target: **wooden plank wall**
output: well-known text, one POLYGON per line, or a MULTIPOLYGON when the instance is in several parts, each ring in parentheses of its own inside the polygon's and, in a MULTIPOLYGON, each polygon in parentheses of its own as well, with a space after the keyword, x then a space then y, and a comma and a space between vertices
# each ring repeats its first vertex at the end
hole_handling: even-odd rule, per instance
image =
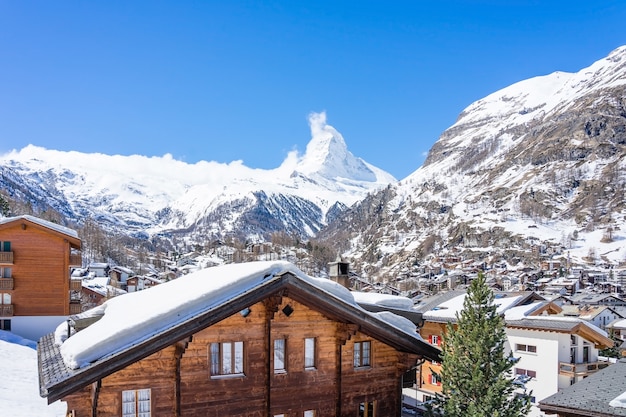
MULTIPOLYGON (((283 414, 287 417, 301 417, 305 410, 316 410, 316 416, 356 416, 360 402, 377 401, 378 416, 400 416, 400 379, 403 372, 416 362, 417 356, 402 353, 357 331, 356 327, 337 322, 310 308, 287 297, 275 297, 276 303, 258 303, 250 307, 251 313, 245 317, 238 313, 208 328, 196 333, 188 340, 162 350, 102 380, 97 392, 98 404, 97 416, 120 415, 122 390, 152 388, 153 417, 168 416, 197 417, 201 416, 264 417, 283 414), (215 342, 231 342, 244 341, 244 376, 211 377, 210 372, 210 343, 215 342), (355 341, 372 341, 372 367, 364 369, 353 369, 353 349, 355 341), (273 368, 273 340, 277 338, 286 339, 286 373, 275 374, 273 368), (314 369, 304 369, 304 340, 308 336, 316 339, 316 365, 314 369), (287 305, 294 311, 288 316, 283 310, 287 305)), ((91 416, 87 411, 90 404, 83 395, 66 397, 78 417, 91 416)))
POLYGON ((10 241, 12 250, 14 254, 14 262, 11 267, 14 280, 14 288, 11 292, 15 316, 53 316, 69 314, 69 268, 68 264, 69 248, 69 243, 59 236, 28 224, 22 230, 21 223, 17 223, 13 226, 4 228, 0 232, 0 241, 10 241))

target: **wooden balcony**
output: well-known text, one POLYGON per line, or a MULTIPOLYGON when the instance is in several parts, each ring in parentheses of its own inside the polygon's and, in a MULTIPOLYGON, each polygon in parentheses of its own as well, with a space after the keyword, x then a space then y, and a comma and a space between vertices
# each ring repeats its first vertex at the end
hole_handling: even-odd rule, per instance
POLYGON ((0 252, 0 264, 13 264, 13 252, 11 251, 7 251, 9 252, 0 252))
POLYGON ((608 362, 592 362, 573 364, 572 363, 560 362, 559 367, 559 372, 561 375, 572 376, 587 376, 607 367, 611 364, 608 362))
POLYGON ((14 288, 14 282, 13 278, 0 278, 0 290, 13 290, 14 288))
POLYGON ((0 305, 0 316, 5 317, 13 316, 14 315, 14 311, 13 304, 4 304, 0 305))
POLYGON ((70 290, 73 291, 81 291, 82 289, 82 280, 80 279, 70 279, 70 290))
POLYGON ((70 255, 69 264, 70 266, 81 267, 82 265, 82 254, 80 253, 71 253, 70 255))
POLYGON ((77 303, 74 299, 70 302, 69 309, 70 310, 69 313, 71 315, 78 314, 82 312, 82 305, 79 300, 77 303))

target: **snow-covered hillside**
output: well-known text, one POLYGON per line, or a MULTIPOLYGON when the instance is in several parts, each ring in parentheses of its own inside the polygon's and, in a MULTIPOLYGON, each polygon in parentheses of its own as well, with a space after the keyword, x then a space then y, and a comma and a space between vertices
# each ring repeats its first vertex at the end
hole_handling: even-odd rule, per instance
POLYGON ((227 164, 203 161, 192 164, 173 159, 171 155, 156 157, 91 154, 57 151, 31 146, 0 156, 0 186, 10 194, 28 200, 33 204, 42 199, 69 218, 75 220, 90 216, 102 224, 133 232, 191 231, 199 228, 208 235, 240 234, 247 237, 263 236, 275 231, 285 231, 305 237, 312 236, 326 224, 326 216, 330 210, 351 205, 369 193, 395 181, 393 177, 350 153, 341 134, 326 122, 326 113, 312 113, 309 119, 312 137, 303 156, 292 151, 278 168, 267 170, 249 168, 239 160, 227 164))
POLYGON ((617 49, 604 58, 575 73, 558 72, 525 80, 505 88, 471 104, 461 113, 456 123, 444 132, 430 151, 425 164, 396 185, 357 205, 340 220, 342 224, 357 225, 357 231, 346 236, 340 228, 331 228, 325 234, 328 241, 350 240, 351 244, 344 252, 354 263, 378 276, 397 276, 410 270, 416 260, 427 256, 465 250, 496 254, 508 251, 507 259, 529 261, 532 246, 540 248, 553 246, 576 262, 619 264, 626 261, 626 219, 626 46, 617 49))

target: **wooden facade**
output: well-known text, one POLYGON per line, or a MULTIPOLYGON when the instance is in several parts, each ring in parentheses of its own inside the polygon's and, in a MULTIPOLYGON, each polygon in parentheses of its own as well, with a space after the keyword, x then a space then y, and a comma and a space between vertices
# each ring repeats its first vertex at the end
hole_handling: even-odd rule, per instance
POLYGON ((45 338, 40 341, 39 353, 42 393, 51 402, 57 399, 65 400, 74 416, 122 416, 124 391, 149 390, 149 416, 244 416, 248 417, 357 416, 401 416, 401 377, 423 358, 437 358, 440 351, 379 321, 357 306, 346 306, 321 291, 300 282, 290 273, 247 295, 247 300, 231 301, 212 314, 181 327, 172 329, 139 346, 117 354, 111 359, 63 376, 46 374, 59 365, 53 342, 45 338), (239 342, 239 353, 233 353, 227 369, 235 371, 224 373, 217 351, 230 351, 239 342), (283 344, 276 349, 276 340, 283 344))
POLYGON ((76 233, 70 230, 49 222, 29 216, 21 216, 0 220, 0 274, 3 281, 0 287, 3 319, 19 316, 66 316, 71 314, 71 301, 70 267, 80 265, 80 256, 81 242, 76 233), (6 314, 9 310, 6 306, 10 306, 10 314, 6 314))

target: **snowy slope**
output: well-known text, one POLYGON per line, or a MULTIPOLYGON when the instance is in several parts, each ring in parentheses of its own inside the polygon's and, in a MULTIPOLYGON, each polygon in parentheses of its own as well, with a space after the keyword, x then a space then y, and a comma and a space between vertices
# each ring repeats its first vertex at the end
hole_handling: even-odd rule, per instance
MULTIPOLYGON (((575 73, 558 72, 525 80, 507 87, 469 105, 459 116, 455 124, 445 131, 431 149, 423 166, 388 190, 382 191, 358 204, 341 218, 341 223, 358 225, 358 232, 350 233, 350 247, 343 253, 358 268, 376 277, 403 276, 412 272, 416 259, 457 251, 465 251, 464 256, 475 257, 477 253, 491 254, 491 259, 502 257, 530 262, 532 246, 558 247, 575 262, 606 263, 616 265, 626 260, 625 233, 626 219, 626 46, 615 50, 606 57, 575 73)), ((322 234, 324 239, 336 242, 345 231, 332 226, 322 234)))
POLYGON ((57 151, 31 146, 0 156, 0 164, 5 180, 3 187, 26 188, 34 195, 33 199, 44 198, 63 213, 75 219, 90 216, 105 224, 115 225, 125 230, 155 232, 166 230, 190 229, 201 223, 209 232, 222 233, 237 231, 239 218, 247 211, 258 210, 270 217, 274 210, 289 232, 311 236, 325 224, 325 214, 338 203, 348 206, 361 199, 368 193, 395 181, 391 175, 370 165, 350 153, 341 134, 326 122, 326 113, 314 113, 309 117, 312 137, 304 156, 292 151, 279 167, 269 170, 255 169, 245 166, 242 161, 234 161, 228 164, 203 161, 191 164, 176 160, 170 154, 159 157, 108 155, 57 151))
POLYGON ((36 346, 35 342, 22 339, 12 333, 0 330, 0 381, 0 415, 15 417, 64 417, 67 409, 65 402, 58 402, 48 405, 46 399, 39 397, 39 387, 36 346))

